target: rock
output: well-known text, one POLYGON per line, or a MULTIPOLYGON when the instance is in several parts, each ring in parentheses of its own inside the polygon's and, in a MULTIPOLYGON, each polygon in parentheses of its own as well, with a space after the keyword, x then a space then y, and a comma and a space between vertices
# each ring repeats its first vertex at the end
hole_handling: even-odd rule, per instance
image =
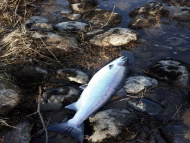
POLYGON ((123 87, 114 95, 116 96, 127 95, 126 91, 124 87, 123 87))
POLYGON ((4 140, 3 143, 30 143, 31 137, 31 132, 33 125, 34 124, 30 124, 29 121, 25 120, 14 126, 14 127, 16 127, 11 130, 2 130, 4 131, 0 133, 0 137, 4 136, 4 140))
POLYGON ((83 14, 81 13, 84 13, 90 11, 94 9, 94 5, 93 7, 90 3, 86 2, 81 2, 83 3, 79 3, 71 4, 71 7, 75 12, 83 14))
POLYGON ((31 27, 32 30, 39 31, 48 32, 53 31, 53 26, 51 24, 43 23, 35 23, 37 24, 33 24, 31 27))
POLYGON ((156 2, 152 2, 148 3, 144 5, 134 9, 134 10, 129 13, 130 17, 132 18, 136 17, 136 16, 144 13, 149 14, 153 16, 155 16, 160 15, 163 9, 164 9, 164 5, 162 3, 156 2))
POLYGON ((85 34, 84 40, 87 39, 87 40, 94 37, 96 35, 104 33, 104 30, 102 29, 96 29, 91 31, 90 31, 85 34))
MULTIPOLYGON (((72 87, 68 86, 63 86, 65 87, 60 87, 48 89, 44 92, 41 98, 41 105, 40 105, 42 110, 47 111, 55 111, 60 110, 63 105, 63 100, 64 102, 66 101, 64 100, 69 101, 69 99, 72 99, 73 102, 77 100, 78 99, 80 94, 79 90, 76 89, 72 87)), ((70 102, 71 104, 71 101, 70 102)))
POLYGON ((16 106, 17 106, 20 100, 20 89, 15 85, 10 82, 3 79, 0 79, 0 115, 6 115, 16 106))
POLYGON ((55 25, 55 26, 58 30, 58 31, 73 30, 84 30, 88 25, 88 24, 80 22, 74 21, 69 21, 65 22, 62 22, 55 25))
POLYGON ((49 21, 47 19, 40 16, 33 16, 28 20, 23 24, 23 25, 30 29, 32 25, 32 24, 41 23, 48 23, 49 21))
POLYGON ((188 0, 171 0, 173 1, 169 1, 169 4, 173 6, 177 6, 190 7, 190 1, 188 0))
POLYGON ((171 19, 175 19, 181 21, 190 21, 190 8, 186 7, 176 6, 169 6, 164 9, 165 16, 169 17, 171 19))
POLYGON ((76 3, 87 2, 94 6, 95 6, 99 3, 98 2, 97 0, 69 0, 69 3, 73 4, 76 3))
POLYGON ((167 143, 163 138, 159 131, 159 129, 155 127, 151 127, 151 124, 148 124, 148 126, 143 126, 140 130, 140 134, 138 136, 140 141, 141 139, 141 142, 148 143, 157 143, 155 142, 162 143, 167 143), (151 131, 155 130, 154 131, 154 132, 151 131), (149 133, 152 132, 151 134, 149 133))
POLYGON ((93 142, 101 142, 106 139, 115 138, 122 132, 122 128, 124 128, 131 125, 131 124, 137 120, 137 118, 135 114, 128 111, 129 110, 119 109, 111 109, 103 111, 97 113, 94 117, 90 117, 89 119, 90 121, 94 126, 94 128, 95 132, 90 136, 89 140, 90 140, 93 142))
POLYGON ((71 20, 78 20, 81 16, 81 14, 71 14, 67 17, 71 20))
POLYGON ((68 1, 66 0, 48 0, 44 2, 41 6, 40 15, 46 18, 50 21, 54 23, 58 23, 66 20, 65 15, 63 14, 64 12, 68 13, 72 10, 70 10, 70 5, 68 1))
POLYGON ((61 56, 61 54, 66 54, 64 53, 69 52, 78 51, 78 44, 77 40, 73 37, 65 36, 67 35, 63 36, 56 34, 48 32, 49 33, 43 33, 35 32, 32 36, 33 39, 38 40, 41 42, 43 40, 46 44, 45 46, 42 42, 41 50, 45 52, 45 54, 50 55, 52 55, 52 53, 56 56, 61 56))
POLYGON ((171 37, 169 38, 165 41, 169 43, 169 45, 174 46, 178 46, 178 45, 187 43, 187 41, 179 37, 171 37))
POLYGON ((91 39, 90 40, 91 43, 97 46, 104 46, 102 47, 111 46, 122 46, 126 45, 131 42, 136 41, 137 41, 137 33, 127 28, 122 28, 118 27, 116 28, 112 28, 108 31, 102 34, 97 35, 95 36, 91 39))
POLYGON ((63 16, 67 16, 73 12, 69 9, 64 9, 66 10, 61 11, 61 15, 63 16))
POLYGON ((138 29, 145 28, 153 26, 157 23, 158 23, 159 20, 163 9, 164 9, 164 5, 158 2, 151 2, 147 4, 146 4, 135 9, 129 13, 130 17, 132 18, 129 24, 129 27, 132 28, 138 29))
POLYGON ((190 130, 186 127, 183 125, 168 125, 164 127, 163 126, 162 131, 163 133, 168 142, 173 143, 186 143, 190 142, 190 130))
POLYGON ((124 56, 129 58, 129 62, 128 60, 129 64, 132 64, 134 61, 134 57, 133 53, 126 50, 121 50, 119 54, 120 56, 124 56))
POLYGON ((71 68, 66 68, 58 70, 57 69, 56 75, 57 76, 52 78, 51 77, 50 82, 58 82, 71 81, 81 84, 87 84, 89 82, 89 78, 87 74, 79 70, 71 68))
POLYGON ((125 82, 124 87, 127 93, 139 94, 138 93, 145 90, 149 88, 153 88, 157 86, 158 83, 157 80, 149 77, 141 76, 132 76, 128 78, 127 79, 125 82))
POLYGON ((131 20, 128 27, 130 28, 137 29, 145 28, 153 26, 157 23, 157 21, 155 17, 155 16, 148 14, 142 14, 138 15, 132 19, 131 20))
MULTIPOLYGON (((48 143, 78 143, 78 141, 67 134, 65 134, 58 132, 48 131, 48 143)), ((31 143, 45 143, 46 141, 46 136, 44 132, 42 135, 38 136, 38 137, 33 139, 31 143)))
POLYGON ((162 60, 149 67, 145 72, 147 74, 151 76, 160 80, 168 82, 172 84, 177 85, 181 87, 189 87, 189 72, 185 66, 181 63, 179 61, 171 60, 162 60))
POLYGON ((127 105, 131 107, 132 109, 142 112, 146 113, 150 115, 156 115, 162 112, 163 111, 163 107, 160 105, 156 103, 151 101, 144 98, 140 98, 138 99, 132 99, 127 102, 127 105))
POLYGON ((44 81, 48 73, 48 71, 44 69, 39 67, 29 66, 24 66, 16 68, 14 72, 13 73, 13 74, 16 78, 19 83, 22 83, 22 86, 27 87, 29 87, 40 84, 44 81))
POLYGON ((82 19, 86 20, 96 25, 98 25, 102 26, 106 24, 107 25, 113 25, 113 26, 117 25, 121 22, 122 18, 122 16, 120 14, 116 13, 111 13, 113 12, 109 10, 95 9, 96 10, 91 10, 91 11, 83 15, 82 19), (108 20, 109 18, 109 22, 108 20))

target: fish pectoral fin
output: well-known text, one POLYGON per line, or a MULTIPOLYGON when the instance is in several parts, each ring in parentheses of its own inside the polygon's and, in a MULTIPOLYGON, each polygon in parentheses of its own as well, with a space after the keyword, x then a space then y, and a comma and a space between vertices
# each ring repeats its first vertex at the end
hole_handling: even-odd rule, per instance
POLYGON ((79 110, 77 108, 77 102, 75 102, 73 103, 68 105, 63 108, 65 108, 70 109, 75 111, 79 110))
POLYGON ((84 90, 88 85, 89 84, 86 84, 79 86, 80 90, 84 90))
POLYGON ((76 139, 81 143, 83 143, 84 139, 84 123, 82 124, 77 128, 70 127, 68 124, 68 122, 63 122, 65 123, 61 123, 59 124, 53 125, 47 128, 47 130, 52 131, 60 132, 61 133, 65 133, 76 139))

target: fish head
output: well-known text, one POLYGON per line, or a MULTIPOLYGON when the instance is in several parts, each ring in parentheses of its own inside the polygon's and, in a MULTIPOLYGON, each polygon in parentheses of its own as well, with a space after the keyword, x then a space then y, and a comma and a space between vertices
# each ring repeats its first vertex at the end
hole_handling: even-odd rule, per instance
POLYGON ((126 57, 122 56, 118 58, 113 61, 106 66, 109 66, 110 70, 113 66, 125 66, 127 64, 128 58, 129 57, 126 57))

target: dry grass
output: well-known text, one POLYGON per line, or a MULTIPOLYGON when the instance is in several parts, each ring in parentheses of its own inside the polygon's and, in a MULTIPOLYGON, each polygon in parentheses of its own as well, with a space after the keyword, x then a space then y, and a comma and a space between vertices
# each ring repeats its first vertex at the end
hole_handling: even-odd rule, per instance
MULTIPOLYGON (((60 55, 59 57, 55 57, 53 52, 50 56, 45 54, 42 49, 46 43, 33 40, 31 37, 32 32, 21 29, 21 25, 25 20, 33 15, 38 11, 35 4, 38 3, 39 6, 45 0, 4 0, 0 5, 0 20, 2 21, 0 24, 0 74, 2 71, 4 72, 12 68, 12 66, 25 65, 35 65, 50 69, 56 69, 66 67, 79 67, 84 68, 89 70, 94 69, 99 69, 112 59, 118 56, 119 51, 123 49, 130 48, 131 45, 127 47, 119 48, 108 47, 104 48, 96 47, 92 46, 89 42, 83 42, 80 46, 77 52, 69 53, 64 54, 66 55, 60 55)), ((80 41, 80 36, 77 36, 78 40, 80 41)))

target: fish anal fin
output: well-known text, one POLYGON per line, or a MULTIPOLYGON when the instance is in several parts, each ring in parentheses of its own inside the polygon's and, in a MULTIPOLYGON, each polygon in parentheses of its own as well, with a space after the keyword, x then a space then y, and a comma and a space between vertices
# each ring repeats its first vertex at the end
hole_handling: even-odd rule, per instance
POLYGON ((75 102, 66 106, 65 107, 65 108, 76 111, 78 110, 77 107, 77 102, 75 102))

